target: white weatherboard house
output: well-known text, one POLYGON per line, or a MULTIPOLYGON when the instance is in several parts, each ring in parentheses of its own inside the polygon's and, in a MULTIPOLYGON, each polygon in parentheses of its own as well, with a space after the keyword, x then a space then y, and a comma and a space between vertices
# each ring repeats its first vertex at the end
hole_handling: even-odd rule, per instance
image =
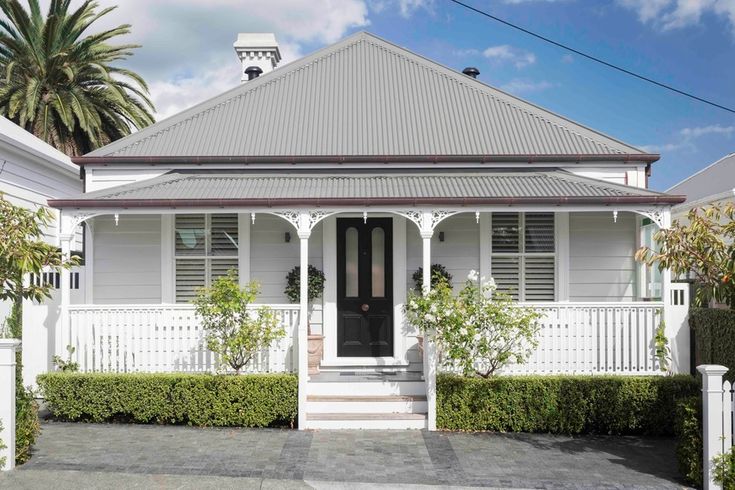
POLYGON ((246 80, 241 86, 73 161, 82 167, 86 193, 49 202, 62 211, 62 249, 68 253, 73 232, 87 222, 88 299, 84 305, 70 302, 68 273, 62 278, 62 314, 56 346, 61 353, 68 343, 77 347, 75 357, 86 371, 211 371, 214 366, 190 304, 195 290, 234 267, 243 283, 255 279, 263 285, 260 300, 278 310, 289 336, 256 359, 251 371, 298 371, 299 380, 299 427, 435 428, 435 381, 438 355, 429 341, 422 359, 417 348, 416 331, 403 320, 402 308, 415 271, 436 262, 445 266, 460 285, 472 269, 495 278, 501 289, 544 311, 539 348, 528 364, 507 368, 508 373, 591 373, 650 374, 659 372, 653 349, 653 332, 665 316, 676 371, 689 371, 688 329, 683 326, 685 292, 663 275, 663 297, 647 298, 633 254, 640 243, 642 218, 668 227, 671 207, 685 199, 645 189, 650 165, 659 158, 498 90, 471 76, 445 67, 367 33, 360 33, 278 69, 279 52, 273 36, 241 35, 236 43, 246 80), (300 264, 303 286, 308 263, 324 271, 326 278, 324 297, 314 305, 286 303, 286 273, 300 264), (307 374, 307 327, 325 336, 320 375, 307 374))
MULTIPOLYGON (((83 191, 79 168, 69 157, 34 136, 4 117, 0 116, 0 191, 4 198, 15 205, 34 210, 47 206, 47 199, 64 198, 76 195, 83 191)), ((52 287, 52 298, 41 305, 34 305, 29 301, 24 302, 24 343, 34 348, 24 351, 23 374, 26 384, 33 384, 36 375, 52 369, 51 357, 54 353, 53 341, 60 308, 57 289, 60 284, 59 273, 47 272, 40 277, 28 278, 32 281, 50 283, 52 287)), ((76 302, 84 302, 84 268, 80 267, 72 273, 71 298, 76 302)), ((59 222, 57 218, 44 230, 45 240, 52 245, 59 245, 59 222)), ((78 231, 69 245, 76 255, 83 255, 83 243, 81 230, 78 231)), ((11 306, 10 301, 0 301, 0 324, 10 315, 11 306)), ((57 210, 51 208, 52 213, 57 217, 57 210)))

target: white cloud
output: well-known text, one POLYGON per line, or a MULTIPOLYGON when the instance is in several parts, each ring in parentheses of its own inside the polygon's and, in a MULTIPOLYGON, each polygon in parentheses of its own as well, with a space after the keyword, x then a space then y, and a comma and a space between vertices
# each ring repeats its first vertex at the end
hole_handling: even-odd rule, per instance
POLYGON ((518 95, 547 90, 555 85, 545 80, 540 81, 536 81, 520 79, 515 79, 499 87, 504 91, 518 95))
POLYGON ((570 0, 503 0, 503 3, 507 4, 511 4, 515 5, 527 3, 557 3, 566 2, 570 0))
POLYGON ((698 138, 705 135, 718 134, 728 136, 732 135, 735 131, 735 126, 709 125, 708 126, 687 128, 683 128, 680 132, 681 135, 687 138, 698 138))
POLYGON ((679 151, 685 149, 692 151, 697 151, 696 140, 704 136, 713 135, 723 136, 728 138, 735 134, 735 126, 724 126, 717 124, 708 126, 694 127, 690 127, 679 130, 676 142, 671 143, 647 145, 641 145, 640 148, 645 151, 653 153, 667 153, 679 151))
POLYGON ((533 53, 507 45, 499 45, 486 48, 482 54, 487 58, 499 62, 510 62, 517 68, 522 68, 535 63, 536 61, 536 57, 533 53))
POLYGON ((434 0, 398 0, 398 4, 401 16, 407 18, 411 16, 416 10, 423 9, 433 12, 434 0))
POLYGON ((702 16, 708 13, 726 17, 735 33, 735 0, 617 0, 620 5, 636 12, 640 21, 644 23, 649 23, 664 31, 681 28, 699 23, 702 16))
MULTIPOLYGON (((131 42, 143 45, 123 65, 138 72, 149 83, 151 96, 157 107, 157 120, 216 95, 238 83, 240 66, 232 46, 239 32, 274 32, 280 44, 283 64, 301 57, 303 53, 337 41, 354 29, 369 25, 367 0, 226 0, 124 0, 100 0, 100 9, 117 4, 118 8, 93 25, 96 31, 127 23, 132 24, 132 34, 113 41, 119 43, 131 42)), ((42 0, 42 8, 47 9, 50 0, 42 0)))
POLYGON ((574 58, 573 55, 569 54, 564 54, 561 59, 562 63, 566 64, 570 64, 574 62, 574 58))

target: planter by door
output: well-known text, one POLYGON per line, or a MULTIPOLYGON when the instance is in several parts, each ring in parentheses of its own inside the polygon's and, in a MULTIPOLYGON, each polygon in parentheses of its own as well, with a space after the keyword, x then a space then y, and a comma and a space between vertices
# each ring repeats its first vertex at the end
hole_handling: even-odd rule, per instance
POLYGON ((311 333, 308 337, 308 374, 318 374, 323 354, 323 343, 324 337, 321 335, 313 335, 311 333))
POLYGON ((370 218, 365 221, 360 218, 342 218, 337 220, 337 256, 338 260, 337 303, 338 312, 337 333, 337 354, 341 357, 380 357, 393 355, 392 236, 392 218, 370 218))

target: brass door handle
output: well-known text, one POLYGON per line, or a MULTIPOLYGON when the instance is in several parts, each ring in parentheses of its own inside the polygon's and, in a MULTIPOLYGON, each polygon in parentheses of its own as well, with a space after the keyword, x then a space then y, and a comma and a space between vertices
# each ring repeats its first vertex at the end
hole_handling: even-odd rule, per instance
POLYGON ((364 312, 368 312, 368 311, 370 307, 368 304, 364 304, 361 306, 361 310, 364 312))

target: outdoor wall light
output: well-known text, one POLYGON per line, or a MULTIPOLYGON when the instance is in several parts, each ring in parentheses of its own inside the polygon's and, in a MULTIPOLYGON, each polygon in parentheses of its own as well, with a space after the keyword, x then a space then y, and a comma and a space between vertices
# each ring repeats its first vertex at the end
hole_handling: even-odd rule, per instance
POLYGON ((442 231, 440 231, 438 235, 440 243, 445 241, 445 233, 442 231))
POLYGON ((285 232, 284 238, 286 243, 290 243, 291 239, 291 235, 290 232, 285 232))

